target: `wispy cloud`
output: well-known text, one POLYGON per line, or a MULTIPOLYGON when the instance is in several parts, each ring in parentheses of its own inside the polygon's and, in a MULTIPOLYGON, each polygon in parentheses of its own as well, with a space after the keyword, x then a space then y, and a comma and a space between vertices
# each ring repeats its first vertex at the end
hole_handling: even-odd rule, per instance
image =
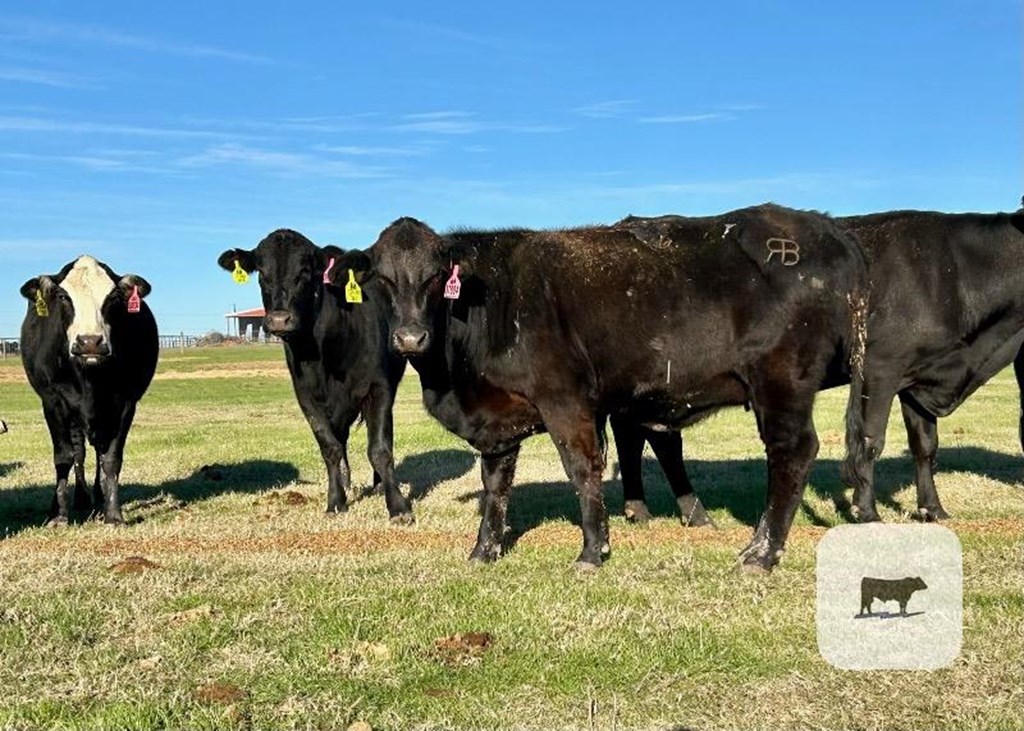
POLYGON ((265 64, 273 62, 267 57, 209 45, 175 42, 129 33, 98 25, 46 21, 18 16, 0 16, 0 32, 11 38, 22 41, 36 41, 57 40, 122 48, 139 51, 197 58, 213 58, 237 62, 265 64))
POLYGON ((96 89, 100 86, 94 81, 85 77, 39 69, 16 67, 0 67, 0 81, 5 81, 40 85, 53 87, 83 89, 96 89))
POLYGON ((356 157, 374 157, 378 156, 391 157, 415 157, 427 154, 425 148, 345 145, 347 146, 322 146, 317 149, 327 152, 356 157))
POLYGON ((447 135, 464 135, 490 131, 499 131, 517 133, 551 133, 567 131, 570 127, 547 124, 532 124, 501 122, 479 119, 475 113, 462 111, 439 111, 433 112, 414 113, 403 115, 405 121, 391 125, 388 129, 401 132, 416 132, 447 135))
POLYGON ((656 115, 658 116, 641 117, 637 121, 647 124, 669 124, 692 123, 712 121, 723 121, 735 119, 735 115, 722 112, 710 112, 708 113, 656 115))
POLYGON ((150 126, 101 123, 85 121, 72 121, 35 117, 13 116, 0 116, 0 130, 9 131, 40 132, 58 132, 82 134, 107 134, 152 137, 213 138, 222 138, 230 136, 222 132, 187 128, 174 128, 150 126))
POLYGON ((286 152, 256 148, 232 143, 211 147, 199 154, 184 158, 178 163, 184 168, 203 168, 235 165, 261 169, 276 174, 287 176, 313 175, 340 178, 377 178, 388 177, 387 169, 381 167, 361 166, 348 161, 325 158, 304 153, 286 152))
POLYGON ((21 161, 46 164, 70 165, 96 172, 140 172, 164 174, 175 173, 167 168, 143 163, 138 161, 144 157, 143 153, 131 154, 120 154, 113 151, 107 153, 97 152, 68 155, 46 155, 30 153, 0 153, 0 160, 21 161))
POLYGON ((498 49, 510 44, 510 41, 498 37, 465 31, 455 27, 424 21, 389 18, 381 18, 380 23, 393 28, 412 32, 418 36, 429 38, 431 42, 435 43, 439 40, 454 41, 460 44, 467 44, 481 48, 498 49))
POLYGON ((621 99, 598 102, 576 108, 574 111, 583 116, 590 118, 618 118, 625 117, 634 110, 639 101, 634 99, 621 99))

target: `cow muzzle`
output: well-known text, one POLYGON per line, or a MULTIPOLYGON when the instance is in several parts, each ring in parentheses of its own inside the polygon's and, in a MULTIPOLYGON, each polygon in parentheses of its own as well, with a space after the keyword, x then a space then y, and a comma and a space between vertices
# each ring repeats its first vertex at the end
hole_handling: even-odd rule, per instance
POLYGON ((429 348, 431 341, 430 333, 426 328, 405 326, 396 329, 393 335, 392 344, 395 351, 402 356, 412 356, 423 355, 429 348))
POLYGON ((77 335, 70 347, 71 355, 84 364, 90 366, 99 364, 111 355, 111 347, 103 335, 77 335))
POLYGON ((268 332, 277 337, 284 338, 295 332, 298 328, 298 318, 290 312, 285 310, 273 310, 266 314, 264 320, 264 324, 268 332))

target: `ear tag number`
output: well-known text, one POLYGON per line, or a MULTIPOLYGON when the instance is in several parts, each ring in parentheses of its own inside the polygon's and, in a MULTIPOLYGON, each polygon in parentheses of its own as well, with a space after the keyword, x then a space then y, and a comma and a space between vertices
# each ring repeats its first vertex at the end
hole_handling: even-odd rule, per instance
POLYGON ((452 273, 445 285, 444 294, 444 298, 452 300, 459 299, 461 288, 461 281, 459 277, 459 264, 454 264, 452 268, 452 273))
POLYGON ((349 303, 362 303, 362 291, 359 285, 356 281, 354 271, 351 269, 348 270, 348 281, 345 287, 345 300, 349 303))
POLYGON ((235 266, 232 275, 235 282, 239 284, 246 284, 249 278, 249 274, 241 267, 240 261, 236 259, 234 262, 235 266))
POLYGON ((336 261, 334 257, 331 257, 325 270, 323 274, 322 283, 325 284, 331 284, 330 273, 336 261))
POLYGON ((37 316, 42 317, 49 317, 49 310, 41 289, 37 289, 36 292, 34 305, 37 316))
POLYGON ((133 286, 133 291, 127 301, 127 313, 139 313, 141 309, 141 298, 138 292, 138 285, 133 286))

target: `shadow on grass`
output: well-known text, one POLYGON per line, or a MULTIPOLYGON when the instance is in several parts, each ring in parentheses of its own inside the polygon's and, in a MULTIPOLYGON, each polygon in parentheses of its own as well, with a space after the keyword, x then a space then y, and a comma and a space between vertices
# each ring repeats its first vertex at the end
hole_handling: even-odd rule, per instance
MULTIPOLYGON (((705 507, 710 511, 723 510, 737 520, 751 527, 755 526, 766 505, 767 467, 763 457, 738 460, 687 460, 688 473, 705 507)), ((562 480, 514 485, 509 499, 507 545, 511 549, 521 536, 546 521, 565 519, 580 525, 580 511, 578 498, 566 478, 562 480)), ((1020 488, 1024 472, 1024 459, 976 447, 952 447, 940 452, 940 472, 971 472, 1020 488)), ((877 502, 896 511, 916 513, 916 498, 912 497, 907 505, 899 503, 894 495, 915 478, 913 460, 908 453, 879 460, 875 467, 877 502)), ((839 479, 840 460, 817 460, 809 478, 808 493, 831 502, 846 521, 853 522, 846 486, 839 479)), ((677 505, 658 462, 649 456, 642 461, 642 472, 650 513, 655 517, 678 517, 677 505)), ((605 480, 604 498, 609 515, 622 515, 624 506, 621 481, 605 480)), ((814 525, 829 526, 835 521, 819 514, 805 499, 800 510, 814 525)), ((456 498, 461 502, 478 501, 482 493, 475 491, 456 498)), ((609 474, 618 474, 616 466, 609 474)))
POLYGON ((3 478, 24 466, 24 462, 18 461, 19 462, 5 463, 0 463, 0 478, 3 478))
POLYGON ((475 454, 468 450, 442 449, 405 457, 396 468, 397 479, 410 485, 409 499, 417 500, 422 498, 440 484, 463 476, 471 470, 476 460, 475 454))
MULTIPOLYGON (((120 486, 120 497, 127 524, 136 524, 161 513, 228 493, 253 494, 296 481, 300 472, 292 463, 264 460, 251 460, 235 464, 204 466, 194 471, 189 477, 152 485, 125 483, 120 486), (138 509, 149 509, 144 516, 138 514, 138 509)), ((49 518, 54 495, 54 484, 28 486, 0 491, 0 534, 8 538, 26 528, 44 525, 49 518)), ((74 522, 80 523, 87 520, 88 510, 79 510, 74 517, 74 522)))

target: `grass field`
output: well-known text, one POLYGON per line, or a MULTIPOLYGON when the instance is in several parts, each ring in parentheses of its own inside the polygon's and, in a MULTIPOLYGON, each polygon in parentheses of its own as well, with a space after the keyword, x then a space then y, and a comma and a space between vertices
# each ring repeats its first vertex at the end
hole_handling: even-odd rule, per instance
MULTIPOLYGON (((396 459, 400 478, 415 500, 416 526, 390 526, 381 494, 371 494, 364 429, 356 430, 349 447, 357 493, 350 513, 326 518, 325 470, 293 397, 279 347, 257 346, 166 352, 129 440, 123 477, 126 528, 89 522, 62 529, 43 528, 52 493, 51 449, 38 402, 13 359, 0 362, 0 414, 12 428, 0 443, 0 728, 344 728, 359 721, 374 729, 635 729, 716 728, 911 729, 1024 729, 1024 464, 1017 439, 1018 398, 1011 374, 1003 373, 942 424, 938 488, 964 549, 965 619, 963 651, 952 667, 934 672, 853 673, 830 668, 816 652, 814 548, 827 527, 846 520, 836 506, 845 389, 821 395, 816 415, 822 449, 782 565, 768 578, 740 576, 734 563, 764 502, 764 463, 752 416, 740 410, 725 412, 686 432, 691 475, 720 529, 681 528, 657 464, 644 463, 654 521, 646 528, 626 524, 612 451, 605 497, 612 513, 612 559, 595 575, 579 575, 569 567, 580 547, 577 502, 548 438, 534 437, 523 450, 509 511, 513 546, 500 563, 483 567, 466 562, 478 524, 479 467, 473 453, 424 414, 414 372, 404 380, 396 410, 396 459)), ((907 522, 916 502, 899 411, 890 422, 889 447, 877 470, 884 520, 907 522)))

